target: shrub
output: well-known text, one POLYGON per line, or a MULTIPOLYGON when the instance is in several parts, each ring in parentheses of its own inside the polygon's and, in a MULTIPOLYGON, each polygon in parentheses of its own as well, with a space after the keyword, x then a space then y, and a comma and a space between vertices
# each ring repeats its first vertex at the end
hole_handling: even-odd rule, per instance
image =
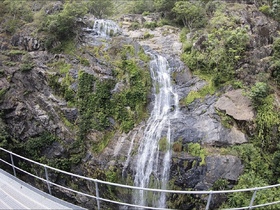
POLYGON ((261 105, 260 103, 256 109, 257 109, 256 123, 257 124, 256 131, 257 135, 255 137, 255 144, 260 147, 264 151, 271 152, 269 153, 276 151, 277 149, 280 136, 280 116, 279 112, 275 106, 274 103, 274 98, 272 94, 261 100, 261 105))
POLYGON ((201 158, 200 166, 201 165, 205 165, 206 151, 201 147, 199 143, 189 143, 187 149, 188 153, 192 155, 193 156, 197 156, 201 158))
POLYGON ((199 99, 203 99, 208 95, 213 95, 215 93, 216 89, 213 83, 212 78, 206 77, 202 75, 199 76, 206 80, 207 80, 208 84, 201 88, 200 90, 196 91, 190 91, 186 98, 184 99, 185 105, 187 105, 191 104, 194 100, 199 99))
POLYGON ((257 106, 262 104, 263 99, 267 96, 268 96, 269 92, 269 88, 267 84, 263 82, 257 82, 251 89, 250 93, 249 94, 249 95, 252 100, 254 104, 255 105, 257 106))
POLYGON ((30 138, 25 142, 23 143, 23 147, 27 153, 29 157, 31 157, 36 160, 37 160, 41 157, 43 150, 49 146, 54 142, 57 141, 56 137, 49 133, 45 132, 40 135, 41 136, 30 138))
POLYGON ((159 146, 159 151, 161 151, 166 152, 169 147, 168 142, 166 137, 164 137, 160 139, 158 144, 159 146))
POLYGON ((157 23, 152 21, 153 22, 145 22, 144 25, 145 28, 148 28, 153 30, 154 29, 157 27, 157 23))
POLYGON ((151 13, 149 11, 145 11, 141 14, 144 16, 147 16, 151 13))
POLYGON ((29 71, 33 69, 34 65, 33 63, 24 63, 20 65, 20 70, 24 72, 27 71, 29 71))
POLYGON ((66 40, 71 38, 78 33, 76 22, 76 18, 84 16, 86 14, 87 10, 84 4, 83 3, 73 2, 69 2, 64 4, 64 9, 60 12, 59 13, 50 15, 48 18, 45 28, 49 33, 53 35, 59 40, 66 40))
MULTIPOLYGON (((259 176, 253 171, 250 172, 246 173, 245 173, 239 177, 238 185, 237 185, 232 189, 237 189, 252 188, 257 186, 259 187, 268 185, 268 184, 263 178, 259 176)), ((237 193, 233 193, 229 194, 229 198, 228 203, 230 208, 231 207, 248 206, 250 203, 252 196, 253 192, 247 193, 249 192, 239 192, 237 193)), ((261 204, 268 202, 272 202, 274 197, 278 197, 280 192, 273 188, 270 189, 258 191, 256 197, 254 201, 254 205, 261 204)), ((280 206, 277 207, 275 206, 277 210, 280 206)))
POLYGON ((271 61, 272 60, 271 64, 272 62, 271 69, 271 77, 275 79, 275 80, 278 84, 279 86, 280 84, 280 60, 279 62, 280 56, 280 38, 276 38, 273 43, 273 53, 271 61))
POLYGON ((225 13, 219 12, 215 12, 214 17, 210 21, 209 30, 208 28, 208 33, 209 34, 202 36, 206 38, 197 41, 199 47, 194 47, 190 50, 190 45, 185 47, 185 51, 182 55, 182 59, 188 66, 192 71, 198 70, 204 74, 208 74, 213 76, 213 82, 216 87, 218 87, 223 84, 234 79, 236 74, 235 70, 238 63, 242 58, 248 42, 249 38, 246 28, 239 27, 236 23, 234 17, 228 17, 225 13))
POLYGON ((270 16, 272 13, 271 9, 269 5, 263 5, 259 7, 259 11, 265 14, 266 15, 270 16))
POLYGON ((87 6, 88 8, 90 13, 91 13, 97 17, 100 18, 104 18, 104 17, 112 15, 114 10, 114 5, 112 0, 90 0, 87 2, 87 6))
MULTIPOLYGON (((8 145, 8 141, 10 137, 7 131, 6 125, 3 121, 1 117, 0 119, 0 147, 6 147, 8 145)), ((1 98, 1 90, 0 92, 0 100, 1 98)))
POLYGON ((190 31, 195 28, 199 28, 205 25, 206 21, 205 11, 202 6, 198 4, 200 3, 194 2, 196 3, 185 1, 177 1, 174 6, 172 10, 177 16, 179 18, 177 19, 182 21, 185 27, 189 27, 188 28, 190 31))
POLYGON ((132 23, 129 27, 130 30, 136 30, 140 28, 140 24, 137 22, 132 22, 132 23))
POLYGON ((144 37, 142 38, 146 39, 153 38, 155 36, 149 33, 150 32, 145 32, 144 35, 144 37))

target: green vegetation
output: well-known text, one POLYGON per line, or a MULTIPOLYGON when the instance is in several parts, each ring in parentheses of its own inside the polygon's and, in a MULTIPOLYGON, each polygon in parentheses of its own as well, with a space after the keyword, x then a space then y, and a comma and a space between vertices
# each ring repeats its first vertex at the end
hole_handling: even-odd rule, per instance
POLYGON ((3 14, 0 19, 1 21, 3 17, 4 22, 2 26, 6 33, 11 34, 12 34, 20 27, 27 23, 29 23, 33 21, 32 11, 28 4, 28 1, 26 0, 19 1, 19 2, 11 0, 2 0, 0 3, 0 8, 1 14, 3 14))
POLYGON ((87 5, 89 12, 96 16, 98 18, 104 18, 109 16, 113 14, 114 9, 112 9, 114 5, 113 4, 113 0, 89 0, 87 4, 87 5))
MULTIPOLYGON (((73 142, 69 145, 62 145, 67 149, 67 154, 60 158, 48 159, 44 153, 45 149, 58 142, 63 144, 59 138, 50 133, 46 132, 20 142, 9 135, 4 119, 0 118, 0 146, 14 148, 27 156, 31 158, 65 170, 70 170, 71 166, 79 163, 86 151, 85 145, 90 145, 91 151, 97 155, 101 153, 117 132, 129 132, 136 125, 147 117, 147 97, 151 87, 150 75, 146 67, 150 59, 140 47, 115 37, 111 47, 107 40, 103 40, 104 45, 96 47, 85 47, 80 44, 81 27, 77 20, 89 12, 99 18, 107 17, 113 14, 115 6, 122 6, 119 2, 111 0, 93 0, 83 1, 73 0, 59 1, 55 7, 52 1, 6 0, 1 0, 0 5, 1 36, 3 43, 15 35, 27 32, 33 36, 39 37, 48 52, 67 54, 48 64, 48 81, 55 94, 66 100, 68 107, 77 107, 79 114, 75 122, 69 122, 63 113, 58 113, 64 125, 76 132, 73 142), (98 65, 103 65, 113 73, 108 79, 99 74, 91 60, 98 59, 98 65), (93 132, 96 137, 93 142, 88 142, 89 137, 93 132), (79 72, 78 77, 72 72, 79 72), (73 61, 73 65, 69 64, 69 60, 73 61), (35 3, 39 5, 37 9, 35 3)), ((245 58, 248 48, 250 29, 245 26, 239 16, 230 10, 242 8, 242 4, 232 4, 227 8, 223 2, 207 0, 188 1, 170 0, 131 0, 124 7, 139 14, 150 16, 154 12, 159 12, 159 18, 141 25, 137 22, 131 24, 131 29, 148 28, 143 38, 147 39, 154 36, 148 31, 165 24, 170 24, 182 27, 180 39, 183 44, 183 50, 182 59, 195 75, 206 81, 206 85, 198 90, 190 92, 186 98, 182 99, 181 103, 188 105, 198 99, 202 100, 208 95, 212 95, 220 88, 230 85, 234 88, 241 88, 248 89, 249 85, 237 76, 240 65, 248 62, 245 58)), ((273 37, 272 54, 268 59, 271 67, 264 69, 264 74, 270 74, 268 79, 261 79, 250 85, 249 96, 253 103, 256 116, 255 121, 250 124, 249 143, 220 149, 227 154, 232 154, 241 158, 244 165, 244 172, 240 177, 234 189, 259 186, 278 183, 280 172, 280 121, 279 106, 276 102, 274 91, 279 89, 280 79, 280 41, 279 37, 273 37)), ((1 78, 12 81, 13 76, 5 72, 5 68, 11 67, 16 70, 15 75, 24 71, 26 76, 35 66, 31 54, 17 46, 8 45, 8 49, 3 51, 0 74, 1 78)), ((181 138, 169 146, 166 138, 162 138, 159 142, 159 150, 164 151, 171 146, 174 153, 187 152, 193 156, 201 158, 200 165, 205 165, 206 150, 198 143, 192 143, 184 145, 181 138)), ((280 1, 273 0, 254 1, 261 12, 278 21, 280 16, 280 1)), ((170 208, 193 207, 183 205, 198 202, 197 206, 205 201, 189 195, 171 195, 170 200, 174 201, 168 204, 170 208)), ((228 203, 223 207, 232 207, 249 205, 252 193, 237 193, 228 196, 228 203)), ((279 197, 280 190, 273 189, 258 192, 255 204, 272 201, 274 197, 279 197)), ((115 168, 111 168, 106 171, 93 171, 96 177, 110 181, 118 181, 120 172, 115 168)), ((243 123, 235 121, 223 113, 219 113, 223 126, 229 128, 234 124, 243 123)), ((229 185, 226 179, 218 179, 211 189, 216 190, 228 189, 229 185)), ((117 190, 113 187, 106 189, 112 198, 117 190)), ((0 92, 1 103, 8 89, 2 88, 0 92)), ((155 89, 160 89, 157 83, 155 89)), ((25 91, 25 96, 31 92, 25 91)), ((171 188, 176 189, 175 185, 171 188)))
POLYGON ((11 50, 7 53, 9 56, 13 56, 22 55, 26 54, 26 51, 20 50, 11 50))
POLYGON ((216 110, 216 111, 219 115, 220 116, 222 125, 226 128, 230 128, 228 129, 232 128, 233 124, 234 126, 234 119, 225 113, 221 111, 216 110))
POLYGON ((187 149, 188 153, 192 155, 192 156, 196 156, 201 158, 200 166, 201 165, 205 165, 205 159, 207 155, 207 153, 205 149, 203 149, 199 143, 189 143, 187 147, 187 149))
POLYGON ((257 107, 257 111, 256 122, 257 126, 256 131, 256 145, 262 149, 262 151, 272 153, 270 152, 275 152, 278 148, 279 147, 280 127, 280 119, 279 108, 275 107, 273 95, 270 95, 263 99, 263 104, 257 107))
POLYGON ((265 0, 267 1, 263 1, 263 4, 259 6, 259 11, 260 11, 266 15, 272 18, 273 18, 278 21, 280 20, 279 16, 280 12, 280 4, 279 0, 265 0))
POLYGON ((6 88, 2 88, 0 91, 0 102, 5 95, 8 89, 6 88))
POLYGON ((94 144, 92 148, 92 151, 97 154, 98 154, 104 150, 108 144, 110 140, 111 140, 114 135, 114 132, 106 132, 102 138, 101 137, 97 144, 94 144))
POLYGON ((1 117, 0 120, 0 147, 6 148, 8 145, 8 141, 9 143, 10 136, 7 131, 6 126, 1 117))
POLYGON ((266 83, 262 82, 257 82, 251 89, 249 95, 254 105, 257 107, 262 104, 265 103, 264 100, 269 94, 269 87, 266 83))
POLYGON ((61 69, 57 69, 55 70, 65 74, 64 78, 61 73, 52 73, 48 75, 48 81, 50 86, 54 91, 56 94, 64 98, 68 103, 68 105, 74 105, 76 104, 75 99, 76 95, 74 91, 70 86, 74 80, 72 76, 70 75, 68 71, 69 71, 70 65, 62 62, 61 69))
POLYGON ((189 105, 191 103, 196 99, 204 99, 205 96, 209 94, 212 95, 215 93, 216 88, 214 86, 212 81, 210 79, 208 83, 208 85, 207 83, 204 87, 197 91, 191 91, 187 96, 185 99, 185 105, 189 105))
POLYGON ((160 139, 158 144, 159 146, 159 150, 164 152, 168 150, 170 145, 169 145, 168 141, 166 137, 164 137, 160 139))
POLYGON ((154 35, 149 33, 149 32, 146 31, 144 34, 144 37, 142 38, 146 39, 153 38, 154 35))
POLYGON ((235 74, 235 68, 236 64, 242 57, 249 39, 249 37, 246 29, 239 27, 235 20, 239 17, 228 17, 224 12, 217 10, 214 14, 213 18, 210 21, 209 30, 207 34, 204 38, 204 41, 200 43, 199 48, 187 48, 182 56, 182 58, 190 68, 192 71, 197 70, 203 74, 209 74, 213 76, 213 81, 215 86, 219 86, 229 81, 233 81, 235 74))
POLYGON ((108 116, 110 113, 109 106, 110 108, 110 91, 113 85, 113 81, 106 81, 103 83, 95 80, 94 76, 83 72, 81 72, 79 76, 79 87, 77 95, 78 99, 78 104, 80 112, 79 133, 79 138, 82 140, 86 139, 87 133, 93 128, 98 130, 102 130, 109 126, 108 116))
POLYGON ((145 28, 148 28, 153 30, 154 29, 157 27, 157 23, 155 22, 145 22, 144 25, 145 28))
POLYGON ((41 134, 39 137, 36 137, 28 139, 24 144, 23 142, 23 147, 26 152, 27 157, 32 157, 32 159, 37 160, 39 160, 40 159, 42 155, 42 151, 52 144, 53 142, 57 141, 56 137, 46 132, 46 133, 41 134))
POLYGON ((222 178, 218 179, 214 184, 213 183, 212 190, 219 190, 217 191, 224 190, 228 190, 229 181, 227 179, 223 179, 222 178))
POLYGON ((29 71, 33 69, 34 65, 33 63, 27 64, 28 63, 24 63, 20 65, 20 70, 24 72, 29 71))
MULTIPOLYGON (((256 125, 255 135, 251 138, 250 143, 237 146, 234 146, 228 150, 228 152, 241 158, 244 165, 244 172, 239 178, 238 184, 234 186, 234 189, 249 188, 275 184, 279 182, 278 176, 279 172, 279 152, 280 120, 280 115, 278 110, 274 103, 274 96, 268 94, 268 90, 265 83, 257 83, 251 90, 250 96, 251 95, 255 105, 257 114, 255 123, 256 125)), ((230 195, 228 202, 223 206, 226 208, 240 206, 245 206, 249 204, 253 192, 249 193, 235 193, 230 195)), ((280 190, 276 188, 271 188, 271 189, 258 192, 254 205, 268 202, 272 202, 280 195, 280 190)), ((279 205, 274 207, 279 208, 279 205)))
POLYGON ((177 19, 182 21, 185 27, 186 27, 191 31, 193 30, 191 29, 203 27, 206 22, 206 17, 204 8, 202 7, 199 1, 193 2, 183 1, 179 1, 177 2, 176 2, 174 7, 172 10, 177 16, 179 18, 177 19))
POLYGON ((271 66, 271 76, 275 81, 279 88, 280 84, 280 38, 276 38, 274 42, 273 43, 273 54, 271 60, 272 65, 271 66))
MULTIPOLYGON (((271 154, 264 153, 261 149, 257 147, 252 144, 243 144, 245 145, 234 146, 231 148, 230 153, 237 156, 241 158, 243 162, 245 167, 244 172, 239 178, 238 184, 234 186, 233 190, 234 189, 253 188, 257 186, 263 186, 273 184, 273 173, 270 169, 271 165, 271 161, 268 161, 272 158, 271 154)), ((241 193, 236 193, 229 195, 229 199, 227 203, 222 206, 225 208, 249 205, 253 192, 248 192, 244 193, 240 192, 241 193)), ((258 191, 254 204, 255 205, 262 203, 274 201, 279 195, 280 191, 275 188, 272 188, 268 190, 258 191)))
POLYGON ((68 73, 71 67, 71 64, 70 64, 65 61, 61 60, 56 62, 50 63, 48 65, 49 67, 56 72, 61 73, 59 74, 64 74, 68 73))
POLYGON ((86 14, 87 10, 86 6, 82 3, 81 3, 74 1, 72 3, 68 2, 63 5, 63 10, 58 12, 54 14, 52 14, 47 17, 47 20, 44 31, 45 30, 59 40, 63 41, 74 37, 78 33, 76 25, 76 18, 81 17, 86 14))

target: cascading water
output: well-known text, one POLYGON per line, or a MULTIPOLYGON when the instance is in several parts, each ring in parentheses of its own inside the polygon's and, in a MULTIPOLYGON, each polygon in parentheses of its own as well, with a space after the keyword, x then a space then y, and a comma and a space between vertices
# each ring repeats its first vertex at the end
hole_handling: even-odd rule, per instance
MULTIPOLYGON (((135 186, 144 187, 149 187, 166 189, 169 177, 169 173, 171 154, 171 146, 173 142, 171 136, 171 119, 177 118, 179 110, 178 95, 173 90, 170 77, 170 68, 166 58, 162 56, 149 53, 153 59, 150 64, 150 69, 154 87, 153 86, 155 99, 152 111, 142 138, 138 152, 135 178, 134 181, 135 186)), ((151 203, 154 206, 164 208, 166 201, 166 197, 165 193, 162 193, 158 196, 152 194, 152 200, 149 195, 149 192, 140 190, 134 196, 134 202, 144 206, 151 203)))
POLYGON ((113 21, 112 20, 96 19, 94 23, 93 30, 96 36, 104 38, 115 36, 115 35, 120 33, 121 31, 121 30, 117 24, 113 21))
MULTIPOLYGON (((173 89, 170 77, 171 70, 166 58, 160 55, 149 52, 147 52, 151 57, 150 67, 151 77, 153 81, 154 105, 150 117, 144 130, 144 134, 140 141, 137 158, 137 164, 135 170, 135 174, 134 185, 141 187, 149 187, 166 189, 169 177, 169 172, 171 156, 171 146, 173 142, 172 138, 171 121, 177 118, 179 113, 179 104, 178 95, 173 90, 173 89)), ((110 20, 100 20, 96 20, 92 29, 85 29, 85 31, 91 32, 93 37, 102 38, 108 38, 122 32, 116 23, 110 20)), ((133 195, 134 203, 145 206, 147 204, 151 204, 156 207, 165 208, 166 196, 164 192, 158 195, 152 195, 153 199, 149 198, 149 193, 146 191, 138 191, 133 195)), ((128 158, 124 166, 124 170, 127 168, 135 138, 137 132, 134 132, 128 154, 128 158)), ((120 147, 124 139, 120 138, 120 147)), ((116 154, 120 148, 116 148, 115 150, 116 154)), ((99 44, 97 41, 97 43, 93 42, 95 44, 99 44)))

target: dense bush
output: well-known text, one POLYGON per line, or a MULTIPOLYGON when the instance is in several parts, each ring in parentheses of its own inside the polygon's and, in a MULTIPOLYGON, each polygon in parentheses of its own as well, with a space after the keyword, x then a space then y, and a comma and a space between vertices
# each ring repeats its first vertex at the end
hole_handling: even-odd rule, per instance
POLYGON ((236 22, 237 17, 232 17, 228 16, 220 10, 217 10, 214 14, 213 18, 210 20, 208 28, 208 34, 201 36, 201 40, 198 46, 192 47, 190 50, 189 46, 182 55, 182 58, 192 71, 199 70, 201 73, 213 75, 213 80, 215 85, 218 86, 234 79, 235 77, 235 71, 237 63, 241 60, 247 45, 249 38, 246 28, 240 28, 236 22))
POLYGON ((45 30, 56 38, 61 41, 66 40, 70 38, 72 38, 79 33, 76 23, 76 19, 85 15, 87 11, 87 8, 84 3, 75 1, 73 2, 69 2, 64 4, 63 10, 56 13, 48 16, 48 19, 45 25, 45 30))
POLYGON ((179 21, 182 21, 185 27, 187 27, 190 31, 195 28, 198 28, 203 27, 206 22, 206 14, 204 9, 200 4, 199 2, 194 2, 196 3, 185 1, 179 1, 177 2, 176 2, 174 7, 172 10, 176 15, 179 21))
POLYGON ((112 0, 90 0, 87 2, 87 6, 89 10, 89 12, 96 16, 98 18, 104 18, 109 16, 113 14, 114 8, 113 10, 114 5, 112 0))
POLYGON ((2 119, 0 117, 0 147, 5 147, 9 144, 8 143, 10 137, 7 131, 6 126, 2 119))
POLYGON ((256 120, 257 126, 255 141, 256 145, 266 152, 272 153, 276 151, 278 147, 280 134, 280 117, 279 110, 275 107, 273 95, 270 95, 262 99, 262 104, 261 104, 256 108, 257 112, 256 120))
POLYGON ((31 138, 29 138, 26 142, 22 143, 24 149, 27 154, 28 157, 30 157, 35 160, 39 160, 42 155, 43 150, 44 150, 54 142, 57 141, 56 137, 51 134, 47 132, 44 133, 37 137, 31 138))
POLYGON ((269 92, 269 88, 267 84, 263 82, 257 82, 251 89, 249 95, 251 99, 256 107, 263 104, 263 100, 268 96, 269 92))
POLYGON ((276 38, 273 43, 273 52, 271 60, 271 76, 276 82, 280 87, 280 38, 276 38))

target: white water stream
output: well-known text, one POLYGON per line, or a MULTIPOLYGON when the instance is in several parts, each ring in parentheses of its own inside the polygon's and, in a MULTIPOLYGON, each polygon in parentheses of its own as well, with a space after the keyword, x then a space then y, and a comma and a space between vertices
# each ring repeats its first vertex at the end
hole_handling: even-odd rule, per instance
MULTIPOLYGON (((141 138, 136 161, 134 185, 141 187, 148 187, 166 189, 169 178, 169 172, 172 149, 171 149, 173 141, 172 137, 171 120, 178 117, 179 113, 179 103, 178 96, 173 89, 171 81, 171 71, 167 59, 164 57, 155 53, 147 52, 152 59, 150 63, 150 71, 153 82, 153 89, 154 99, 152 112, 145 128, 143 137, 141 138)), ((145 191, 138 191, 133 196, 134 204, 144 205, 151 205, 157 207, 164 208, 166 204, 166 197, 165 193, 156 194, 152 194, 145 191)), ((95 37, 107 38, 121 31, 115 22, 108 20, 96 20, 92 29, 86 29, 86 31, 92 31, 95 37)), ((125 163, 124 170, 126 169, 131 158, 131 153, 133 146, 135 137, 137 132, 134 132, 128 153, 128 157, 125 163)), ((119 145, 115 149, 114 155, 119 151, 126 137, 121 137, 119 145)))
MULTIPOLYGON (((144 187, 148 187, 166 189, 169 178, 169 172, 172 149, 171 148, 173 142, 172 137, 170 120, 178 117, 179 107, 178 96, 173 89, 170 77, 171 70, 166 58, 162 56, 149 53, 152 58, 150 65, 151 76, 153 81, 154 102, 153 109, 147 123, 143 138, 141 140, 137 158, 137 164, 135 170, 136 172, 134 182, 135 186, 144 187)), ((140 191, 134 195, 134 202, 143 206, 148 204, 157 207, 165 208, 166 198, 165 193, 161 193, 160 195, 152 195, 148 192, 144 191, 140 191)))
POLYGON ((112 21, 112 20, 96 19, 94 23, 93 29, 90 29, 95 32, 95 35, 99 37, 106 38, 114 36, 117 34, 121 33, 121 29, 119 27, 116 23, 117 22, 112 21))

